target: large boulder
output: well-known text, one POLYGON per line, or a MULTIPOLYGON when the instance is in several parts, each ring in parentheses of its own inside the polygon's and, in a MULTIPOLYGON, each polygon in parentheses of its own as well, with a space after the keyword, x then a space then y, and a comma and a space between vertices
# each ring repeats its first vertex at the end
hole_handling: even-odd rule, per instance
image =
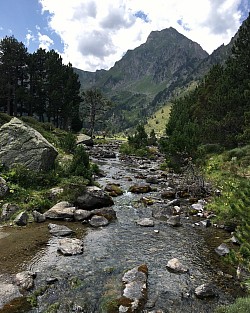
POLYGON ((76 210, 76 208, 70 203, 66 201, 62 201, 58 203, 54 205, 54 206, 44 213, 44 216, 49 219, 54 219, 61 220, 68 219, 72 219, 74 218, 74 214, 76 210))
POLYGON ((58 153, 54 147, 38 132, 32 128, 25 124, 17 118, 12 118, 10 122, 3 125, 0 129, 0 144, 1 148, 0 153, 0 162, 6 166, 10 167, 14 164, 21 164, 29 169, 34 171, 47 170, 53 168, 55 159, 58 153))
POLYGON ((111 196, 100 188, 95 186, 88 186, 83 194, 77 198, 76 205, 79 209, 90 210, 110 206, 114 204, 114 202, 111 196))
POLYGON ((94 141, 93 140, 90 136, 83 134, 79 134, 77 138, 76 144, 78 145, 83 144, 87 146, 92 146, 94 145, 94 141))
POLYGON ((14 214, 21 209, 15 204, 7 203, 5 203, 2 207, 2 209, 0 221, 8 221, 11 217, 14 214))

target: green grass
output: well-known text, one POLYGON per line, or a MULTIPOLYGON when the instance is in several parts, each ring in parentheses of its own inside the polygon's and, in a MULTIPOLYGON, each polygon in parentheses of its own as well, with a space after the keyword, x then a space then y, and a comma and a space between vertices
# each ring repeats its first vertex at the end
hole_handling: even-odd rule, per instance
POLYGON ((245 297, 247 298, 239 298, 232 304, 228 306, 223 306, 218 308, 215 312, 216 313, 250 313, 250 297, 245 297))
POLYGON ((153 128, 155 132, 158 137, 160 137, 164 135, 165 133, 166 126, 169 119, 170 112, 171 108, 171 103, 168 103, 163 106, 163 107, 159 109, 153 114, 151 118, 149 118, 145 126, 145 129, 148 135, 153 128))

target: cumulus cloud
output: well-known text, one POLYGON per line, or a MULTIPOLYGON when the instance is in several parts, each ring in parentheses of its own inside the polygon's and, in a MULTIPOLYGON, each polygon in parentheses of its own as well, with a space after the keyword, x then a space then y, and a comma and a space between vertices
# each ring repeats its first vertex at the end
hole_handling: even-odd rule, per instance
MULTIPOLYGON (((242 12, 248 5, 248 0, 191 0, 187 1, 179 0, 109 0, 72 0, 68 1, 48 0, 39 0, 42 6, 42 10, 50 15, 48 25, 61 39, 64 45, 62 56, 65 63, 71 62, 74 66, 85 70, 94 71, 101 68, 108 69, 125 54, 128 49, 133 49, 145 42, 151 31, 160 30, 172 27, 192 40, 199 43, 203 49, 210 53, 223 43, 227 44, 238 29, 242 21, 242 12)), ((48 48, 52 43, 48 37, 45 41, 48 48)))
POLYGON ((49 36, 41 34, 42 33, 38 33, 39 47, 40 48, 47 50, 50 50, 50 48, 54 43, 53 41, 49 36))
POLYGON ((28 32, 25 37, 25 44, 28 48, 30 46, 30 42, 35 40, 35 36, 33 35, 31 30, 28 30, 28 32))

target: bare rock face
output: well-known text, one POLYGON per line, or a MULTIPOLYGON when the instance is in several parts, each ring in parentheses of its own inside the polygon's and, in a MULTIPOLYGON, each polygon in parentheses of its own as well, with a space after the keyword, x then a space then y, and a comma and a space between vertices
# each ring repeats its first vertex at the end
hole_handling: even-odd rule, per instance
POLYGON ((19 119, 14 117, 10 122, 3 125, 0 129, 0 144, 1 148, 0 153, 0 162, 6 166, 9 167, 15 164, 21 164, 29 169, 34 171, 47 170, 53 168, 55 159, 58 153, 54 147, 38 132, 25 124, 19 119))

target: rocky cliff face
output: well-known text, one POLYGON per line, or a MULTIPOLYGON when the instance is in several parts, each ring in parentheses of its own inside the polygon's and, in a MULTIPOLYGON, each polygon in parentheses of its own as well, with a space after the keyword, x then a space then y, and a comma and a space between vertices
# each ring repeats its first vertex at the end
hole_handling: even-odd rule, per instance
POLYGON ((215 51, 211 56, 196 43, 187 38, 171 27, 160 31, 152 31, 145 43, 133 50, 128 50, 126 54, 108 71, 102 70, 94 73, 75 70, 79 75, 82 86, 84 90, 94 87, 98 88, 113 101, 115 105, 106 118, 107 121, 112 116, 112 123, 115 124, 115 130, 122 130, 135 125, 146 118, 146 115, 152 113, 159 106, 168 100, 175 94, 177 90, 182 88, 193 80, 197 80, 203 76, 209 69, 212 65, 218 62, 223 62, 228 55, 230 50, 227 46, 223 46, 215 51))

